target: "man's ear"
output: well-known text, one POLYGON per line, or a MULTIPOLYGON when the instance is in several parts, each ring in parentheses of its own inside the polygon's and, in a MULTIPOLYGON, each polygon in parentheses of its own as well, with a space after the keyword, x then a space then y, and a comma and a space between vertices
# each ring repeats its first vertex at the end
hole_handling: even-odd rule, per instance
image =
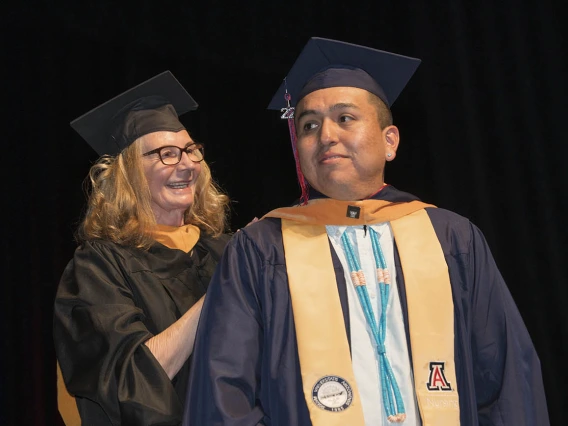
POLYGON ((383 131, 384 138, 385 144, 385 157, 386 161, 392 161, 396 157, 396 153, 399 145, 400 137, 399 130, 395 125, 391 125, 386 127, 383 131))

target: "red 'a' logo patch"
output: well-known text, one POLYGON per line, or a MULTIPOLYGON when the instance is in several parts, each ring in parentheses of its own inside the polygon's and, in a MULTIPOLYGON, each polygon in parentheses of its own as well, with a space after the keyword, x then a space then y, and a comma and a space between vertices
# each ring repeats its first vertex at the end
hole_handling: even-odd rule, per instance
POLYGON ((452 391, 451 384, 447 380, 444 372, 445 362, 430 362, 430 371, 429 378, 427 384, 428 390, 433 391, 452 391))

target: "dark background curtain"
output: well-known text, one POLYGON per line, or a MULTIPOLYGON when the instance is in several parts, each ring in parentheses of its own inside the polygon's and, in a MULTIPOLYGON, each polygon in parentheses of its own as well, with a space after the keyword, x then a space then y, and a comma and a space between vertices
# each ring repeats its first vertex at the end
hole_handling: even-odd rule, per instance
POLYGON ((468 217, 483 230, 536 346, 541 361, 552 425, 568 425, 565 360, 568 356, 567 219, 567 71, 565 19, 551 0, 455 1, 306 1, 298 3, 264 0, 232 2, 151 1, 62 1, 54 2, 5 2, 0 6, 2 89, 2 143, 0 149, 3 218, 1 308, 2 379, 0 425, 61 425, 56 409, 55 362, 51 331, 53 299, 59 279, 74 250, 73 232, 82 214, 85 197, 81 184, 97 154, 68 126, 69 121, 128 88, 169 68, 201 105, 198 111, 183 117, 196 139, 205 143, 215 178, 233 199, 232 227, 234 231, 255 217, 293 201, 299 193, 286 125, 275 112, 264 109, 309 36, 329 37, 422 58, 422 64, 392 110, 401 132, 401 144, 396 161, 387 167, 386 181, 427 201, 468 217))

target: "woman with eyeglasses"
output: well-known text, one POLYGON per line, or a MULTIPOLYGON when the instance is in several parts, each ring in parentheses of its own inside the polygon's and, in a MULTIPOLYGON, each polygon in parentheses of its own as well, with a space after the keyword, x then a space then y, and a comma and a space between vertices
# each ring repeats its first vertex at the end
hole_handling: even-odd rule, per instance
POLYGON ((58 385, 59 408, 66 423, 89 425, 180 425, 195 334, 207 286, 228 238, 226 231, 229 200, 213 181, 210 170, 204 159, 204 145, 195 142, 177 117, 198 106, 170 72, 164 72, 109 101, 75 120, 70 124, 101 156, 88 173, 91 185, 85 215, 77 231, 79 245, 61 278, 54 304, 54 339, 57 358, 63 380, 58 385))

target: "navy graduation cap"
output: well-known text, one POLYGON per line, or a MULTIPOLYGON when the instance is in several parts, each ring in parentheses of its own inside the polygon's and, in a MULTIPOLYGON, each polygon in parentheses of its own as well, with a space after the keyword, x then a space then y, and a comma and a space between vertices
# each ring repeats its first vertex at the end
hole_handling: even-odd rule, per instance
POLYGON ((285 98, 286 88, 290 96, 290 106, 294 106, 306 95, 316 90, 332 87, 355 87, 367 90, 380 98, 388 107, 392 105, 418 67, 421 61, 417 59, 346 42, 316 37, 312 37, 307 43, 269 104, 268 109, 279 110, 288 106, 285 98))
POLYGON ((74 120, 70 124, 89 144, 99 155, 115 155, 119 153, 137 139, 146 134, 158 131, 170 131, 177 132, 185 128, 178 118, 182 114, 195 109, 199 106, 170 71, 164 71, 95 108, 74 120))

